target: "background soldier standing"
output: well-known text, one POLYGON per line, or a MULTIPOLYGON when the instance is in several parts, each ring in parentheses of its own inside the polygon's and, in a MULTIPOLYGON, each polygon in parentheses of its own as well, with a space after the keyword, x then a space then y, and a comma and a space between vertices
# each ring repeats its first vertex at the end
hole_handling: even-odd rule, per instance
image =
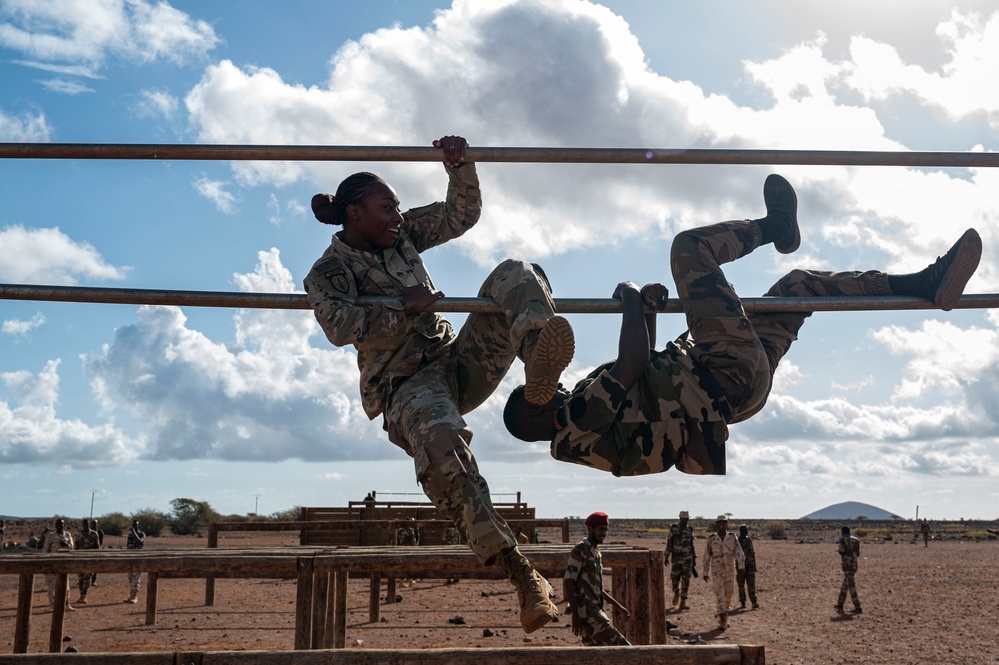
POLYGON ((744 524, 739 527, 740 533, 738 540, 739 544, 743 551, 745 558, 745 567, 737 572, 737 578, 739 597, 741 608, 746 608, 747 593, 753 609, 759 609, 756 591, 756 575, 757 571, 753 539, 748 534, 748 526, 744 524))
MULTIPOLYGON (((91 528, 91 521, 87 519, 81 519, 82 530, 77 537, 75 541, 75 550, 98 550, 100 546, 99 534, 91 528)), ((88 604, 87 595, 92 582, 93 573, 79 573, 78 578, 79 597, 76 602, 79 604, 88 604)))
POLYGON ((930 526, 925 518, 921 522, 920 528, 920 532, 922 536, 924 543, 924 547, 928 547, 928 541, 930 538, 930 533, 931 531, 930 526))
POLYGON ((670 571, 673 594, 673 607, 685 611, 690 578, 693 569, 696 565, 696 558, 693 529, 688 526, 689 514, 685 509, 679 512, 679 524, 671 525, 665 547, 665 563, 669 565, 672 559, 670 571))
MULTIPOLYGON (((55 523, 55 531, 45 533, 42 548, 45 553, 68 551, 74 550, 74 541, 72 536, 69 532, 65 531, 65 521, 62 519, 57 519, 55 523)), ((47 585, 49 601, 49 609, 54 609, 56 574, 47 574, 45 577, 47 585)), ((66 609, 71 611, 75 609, 69 602, 67 596, 66 609)), ((68 578, 66 586, 68 591, 68 578)))
MULTIPOLYGON (((139 522, 137 520, 132 523, 127 539, 126 546, 126 550, 140 550, 144 548, 145 533, 140 530, 139 522)), ((133 604, 137 603, 137 595, 139 591, 141 576, 141 572, 128 572, 128 578, 130 589, 130 596, 123 602, 133 604)))
POLYGON ((703 577, 706 583, 710 577, 714 577, 713 588, 717 603, 717 612, 720 630, 726 630, 728 623, 728 611, 734 591, 736 575, 736 568, 744 569, 745 565, 744 554, 735 535, 727 532, 727 516, 719 515, 715 522, 717 531, 708 538, 705 549, 704 558, 707 567, 703 577))
POLYGON ((569 604, 567 610, 570 614, 573 634, 582 637, 584 646, 608 646, 631 645, 628 641, 611 623, 603 608, 603 601, 605 597, 627 615, 629 611, 602 588, 602 555, 597 547, 605 540, 609 526, 609 518, 604 512, 594 512, 584 522, 587 528, 587 538, 576 545, 571 552, 563 579, 564 595, 569 604))
POLYGON ((837 603, 834 608, 843 613, 846 596, 849 591, 854 607, 852 613, 859 615, 862 611, 855 583, 855 575, 858 567, 860 548, 860 541, 851 535, 850 528, 844 525, 841 529, 841 536, 838 541, 838 551, 841 557, 842 567, 844 577, 837 603))

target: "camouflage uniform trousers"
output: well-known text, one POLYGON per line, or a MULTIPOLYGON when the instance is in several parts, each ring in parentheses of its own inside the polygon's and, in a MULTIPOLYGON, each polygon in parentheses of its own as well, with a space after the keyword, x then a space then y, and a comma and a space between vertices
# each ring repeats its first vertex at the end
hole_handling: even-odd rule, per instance
POLYGON ((128 579, 130 592, 133 596, 138 594, 140 588, 141 576, 142 576, 141 572, 128 572, 128 579))
POLYGON ((727 614, 735 589, 736 571, 735 566, 725 565, 724 557, 712 558, 708 565, 710 573, 712 588, 716 598, 716 614, 727 614))
POLYGON ((692 559, 689 556, 678 561, 674 559, 671 565, 671 581, 674 594, 679 592, 681 598, 685 600, 688 596, 689 585, 693 566, 692 559))
MULTIPOLYGON (((727 397, 732 414, 729 424, 745 420, 762 409, 769 395, 773 374, 810 312, 746 313, 738 296, 719 266, 749 254, 759 246, 761 239, 760 227, 752 220, 724 222, 682 232, 675 237, 671 250, 671 269, 684 310, 689 331, 695 343, 691 353, 698 363, 711 371, 727 397)), ((779 280, 765 295, 785 297, 891 295, 886 274, 880 271, 838 272, 794 270, 779 280)))
POLYGON ((843 570, 844 576, 836 606, 843 607, 848 592, 849 592, 851 600, 855 608, 860 608, 860 603, 856 587, 855 580, 856 570, 843 570))
POLYGON ((578 611, 581 620, 582 636, 582 642, 584 646, 623 646, 630 645, 629 641, 618 631, 602 608, 596 607, 581 607, 578 611))
POLYGON ((745 604, 747 597, 747 588, 748 590, 748 599, 753 605, 757 604, 756 581, 756 572, 747 570, 737 570, 737 579, 738 591, 740 603, 745 604))
POLYGON ((493 393, 517 357, 524 359, 533 352, 538 332, 555 312, 550 287, 541 269, 524 262, 509 260, 499 265, 488 277, 477 295, 497 301, 501 308, 501 313, 471 313, 452 344, 449 353, 424 365, 413 375, 394 388, 385 411, 385 425, 390 440, 405 450, 414 460, 417 478, 425 493, 444 515, 450 518, 464 540, 483 563, 490 563, 497 554, 517 545, 516 538, 492 504, 487 483, 480 473, 469 446, 473 435, 462 416, 477 407, 493 393))

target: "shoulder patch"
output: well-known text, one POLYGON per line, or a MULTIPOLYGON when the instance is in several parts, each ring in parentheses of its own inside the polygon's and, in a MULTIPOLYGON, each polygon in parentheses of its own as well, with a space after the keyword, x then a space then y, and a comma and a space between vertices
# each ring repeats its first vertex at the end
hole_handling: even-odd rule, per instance
POLYGON ((347 279, 345 269, 341 267, 338 267, 334 269, 323 273, 325 279, 327 279, 333 288, 340 293, 347 293, 349 290, 349 283, 347 279))

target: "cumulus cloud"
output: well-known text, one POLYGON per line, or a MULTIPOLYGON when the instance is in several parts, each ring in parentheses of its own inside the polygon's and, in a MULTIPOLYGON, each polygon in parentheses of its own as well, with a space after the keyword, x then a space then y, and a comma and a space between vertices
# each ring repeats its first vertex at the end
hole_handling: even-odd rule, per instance
POLYGON ((0 228, 0 245, 5 249, 0 255, 0 280, 13 283, 26 283, 60 285, 75 285, 81 277, 87 280, 123 280, 131 268, 114 266, 107 263, 96 249, 88 243, 75 241, 56 228, 31 229, 16 225, 0 228))
POLYGON ((53 131, 43 113, 24 113, 17 115, 10 115, 0 108, 0 140, 7 142, 23 142, 27 143, 50 142, 53 131))
MULTIPOLYGON (((211 341, 204 334, 187 326, 187 319, 179 309, 171 307, 141 307, 135 324, 120 328, 101 353, 86 357, 83 365, 97 394, 108 409, 123 408, 148 428, 148 456, 155 459, 219 458, 224 460, 265 461, 293 459, 317 461, 383 458, 391 446, 372 444, 382 437, 379 424, 368 421, 359 402, 356 357, 352 352, 331 347, 322 350, 311 347, 309 341, 319 330, 310 311, 240 310, 234 317, 234 343, 224 344, 211 341)), ((281 265, 277 250, 261 252, 254 272, 234 275, 234 281, 241 291, 295 292, 290 272, 281 265)))
POLYGON ((141 91, 131 107, 134 114, 140 118, 161 117, 169 119, 175 115, 179 107, 179 100, 167 91, 150 89, 141 91))
POLYGON ((28 320, 24 320, 12 319, 4 320, 0 329, 3 333, 15 336, 24 336, 33 330, 44 324, 45 318, 43 314, 39 312, 34 315, 28 320))
MULTIPOLYGON (((774 99, 768 108, 750 108, 651 71, 642 49, 624 21, 606 8, 578 0, 480 3, 458 0, 426 27, 391 26, 342 45, 331 59, 328 81, 313 85, 290 83, 271 67, 241 67, 226 59, 208 68, 184 101, 200 140, 209 143, 373 145, 425 145, 439 135, 460 130, 476 146, 658 147, 906 150, 905 144, 889 136, 875 109, 856 104, 862 58, 838 60, 828 54, 825 35, 792 46, 771 60, 744 63, 751 82, 774 99)), ((649 233, 668 233, 715 219, 745 218, 759 212, 763 167, 712 167, 710 179, 702 169, 588 164, 489 164, 478 167, 487 201, 480 226, 458 244, 484 266, 510 254, 532 258, 620 242, 649 233)), ((845 248, 872 247, 887 256, 886 269, 909 267, 914 260, 940 254, 953 239, 941 219, 965 219, 984 230, 997 227, 996 173, 976 168, 960 174, 903 169, 851 169, 839 167, 789 167, 816 237, 845 248)), ((329 190, 349 171, 342 164, 237 162, 232 167, 241 186, 284 185, 301 181, 329 190)), ((376 170, 396 186, 406 206, 441 198, 444 186, 439 167, 426 164, 358 164, 348 168, 376 170)), ((979 42, 991 40, 993 21, 954 20, 959 37, 949 41, 955 63, 971 57, 979 42)), ((990 257, 972 287, 996 273, 990 257)))
POLYGON ((21 63, 40 67, 62 64, 77 67, 79 75, 91 77, 111 58, 143 62, 163 60, 179 64, 203 57, 220 42, 210 23, 196 19, 164 2, 151 3, 145 0, 109 0, 97 3, 72 0, 53 0, 48 2, 28 2, 4 3, 0 8, 0 45, 22 53, 34 62, 21 63))
POLYGON ((202 176, 193 183, 194 188, 204 197, 211 201, 219 211, 225 214, 231 215, 236 213, 237 209, 235 205, 235 196, 231 193, 225 190, 227 183, 222 181, 212 180, 206 176, 202 176))
POLYGON ((136 458, 143 446, 143 438, 130 439, 111 423, 93 426, 76 419, 61 419, 55 414, 59 388, 58 360, 51 360, 38 375, 25 371, 0 373, 0 378, 12 400, 0 402, 0 458, 5 464, 57 462, 69 468, 79 468, 113 466, 124 464, 136 458))

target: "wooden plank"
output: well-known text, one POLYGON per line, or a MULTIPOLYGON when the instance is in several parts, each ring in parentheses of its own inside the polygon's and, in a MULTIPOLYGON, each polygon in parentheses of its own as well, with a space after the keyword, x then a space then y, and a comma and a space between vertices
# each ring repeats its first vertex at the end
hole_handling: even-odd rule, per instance
POLYGON ((13 647, 13 653, 26 653, 30 640, 31 618, 34 576, 29 574, 21 574, 19 578, 17 609, 13 647))

